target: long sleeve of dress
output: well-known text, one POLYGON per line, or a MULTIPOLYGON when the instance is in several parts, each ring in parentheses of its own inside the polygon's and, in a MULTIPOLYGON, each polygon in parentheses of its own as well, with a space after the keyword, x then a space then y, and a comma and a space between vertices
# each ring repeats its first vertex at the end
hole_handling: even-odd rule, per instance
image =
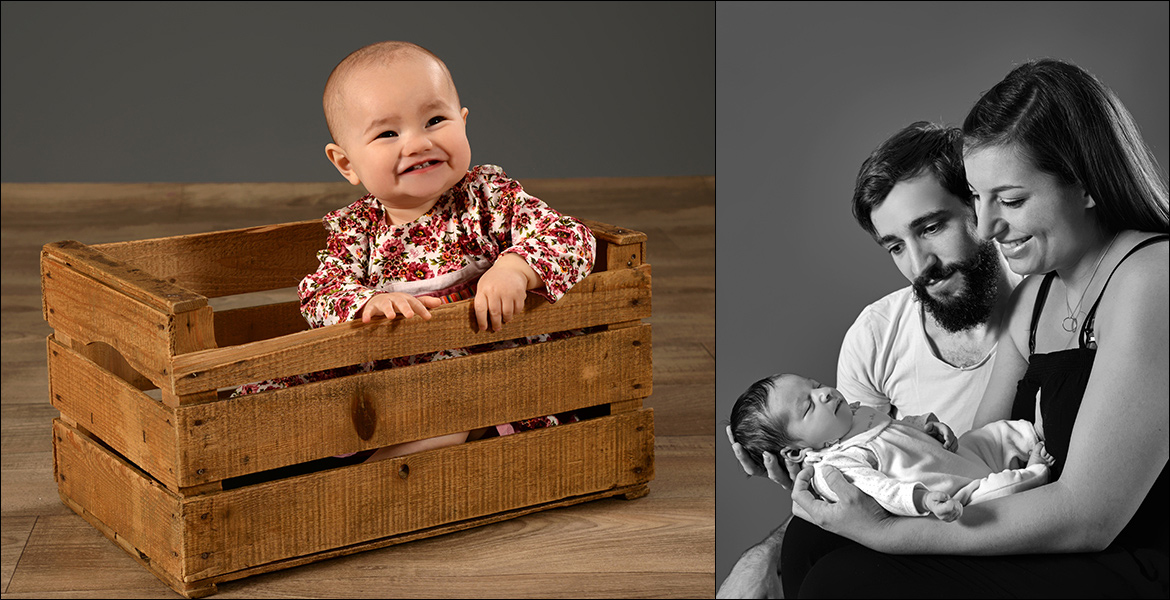
POLYGON ((348 207, 330 214, 323 221, 328 233, 326 248, 318 252, 319 267, 317 271, 303 279, 298 287, 301 300, 301 312, 312 328, 321 327, 356 319, 365 303, 379 291, 370 284, 369 271, 371 240, 376 230, 376 219, 381 218, 380 211, 374 210, 366 203, 360 201, 348 207))
POLYGON ((483 221, 490 223, 490 233, 503 253, 513 253, 521 256, 543 281, 545 288, 533 291, 554 303, 575 284, 589 274, 595 260, 596 242, 590 230, 577 219, 559 213, 541 200, 526 193, 517 181, 508 178, 502 170, 493 166, 482 166, 473 171, 472 185, 478 189, 490 216, 483 221))

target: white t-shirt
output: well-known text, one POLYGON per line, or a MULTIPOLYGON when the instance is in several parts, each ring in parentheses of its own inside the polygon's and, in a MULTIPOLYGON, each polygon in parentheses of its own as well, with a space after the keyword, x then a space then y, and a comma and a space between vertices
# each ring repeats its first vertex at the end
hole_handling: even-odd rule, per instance
POLYGON ((891 405, 897 408, 897 417, 932 412, 958 436, 970 430, 992 370, 995 347, 976 364, 961 368, 953 366, 940 359, 932 349, 924 328, 922 306, 909 286, 890 294, 866 307, 846 333, 839 356, 836 387, 848 400, 870 405, 887 414, 891 405))

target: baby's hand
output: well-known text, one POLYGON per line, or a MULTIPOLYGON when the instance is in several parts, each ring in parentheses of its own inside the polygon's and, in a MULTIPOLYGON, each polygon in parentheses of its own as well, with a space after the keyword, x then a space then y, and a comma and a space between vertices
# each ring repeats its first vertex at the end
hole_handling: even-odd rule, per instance
POLYGON ((927 434, 936 439, 943 445, 946 450, 954 453, 957 449, 957 439, 950 427, 940 421, 929 422, 924 426, 924 430, 927 434))
POLYGON ((426 296, 415 297, 401 292, 375 294, 361 310, 362 323, 369 323, 374 316, 383 315, 389 318, 394 318, 397 314, 401 314, 408 319, 417 315, 428 321, 432 316, 427 308, 434 308, 442 304, 442 300, 436 297, 426 296))
POLYGON ((538 276, 522 257, 509 253, 501 256, 495 263, 479 280, 473 304, 480 332, 488 329, 489 325, 493 331, 497 331, 515 315, 523 312, 528 289, 534 289, 542 283, 538 276))
POLYGON ((1037 443, 1031 451, 1027 466, 1032 466, 1038 464, 1043 464, 1049 467, 1052 467, 1056 461, 1047 451, 1044 442, 1042 441, 1037 443))
POLYGON ((925 509, 944 522, 951 522, 957 519, 962 515, 963 509, 962 505, 944 492, 936 491, 929 491, 923 498, 925 509))

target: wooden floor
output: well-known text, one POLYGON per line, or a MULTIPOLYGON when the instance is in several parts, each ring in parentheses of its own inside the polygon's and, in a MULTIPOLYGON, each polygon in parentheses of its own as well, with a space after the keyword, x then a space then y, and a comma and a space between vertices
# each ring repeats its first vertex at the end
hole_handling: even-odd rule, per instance
MULTIPOLYGON (((648 496, 630 501, 609 499, 538 513, 474 529, 221 584, 216 597, 713 597, 715 590, 715 183, 713 177, 524 181, 525 188, 562 212, 643 231, 648 235, 647 260, 653 268, 653 335, 654 393, 644 404, 655 409, 656 475, 648 496)), ((116 184, 2 185, 2 518, 3 540, 0 588, 5 598, 88 597, 178 597, 171 590, 60 502, 53 477, 50 422, 58 413, 48 402, 45 339, 51 330, 41 317, 39 251, 45 243, 71 238, 88 244, 167 236, 317 218, 355 199, 354 188, 341 184, 256 184, 120 186, 116 184), (245 205, 224 200, 225 194, 238 195, 242 186, 255 201, 245 205)))

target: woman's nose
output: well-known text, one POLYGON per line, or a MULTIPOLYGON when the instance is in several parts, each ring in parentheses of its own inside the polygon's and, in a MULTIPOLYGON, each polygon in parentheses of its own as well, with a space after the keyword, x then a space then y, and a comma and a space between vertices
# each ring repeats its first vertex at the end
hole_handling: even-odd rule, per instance
POLYGON ((975 204, 976 220, 976 232, 979 238, 985 240, 991 240, 996 238, 1004 228, 1004 223, 1000 216, 998 208, 994 202, 984 202, 976 200, 975 204))

